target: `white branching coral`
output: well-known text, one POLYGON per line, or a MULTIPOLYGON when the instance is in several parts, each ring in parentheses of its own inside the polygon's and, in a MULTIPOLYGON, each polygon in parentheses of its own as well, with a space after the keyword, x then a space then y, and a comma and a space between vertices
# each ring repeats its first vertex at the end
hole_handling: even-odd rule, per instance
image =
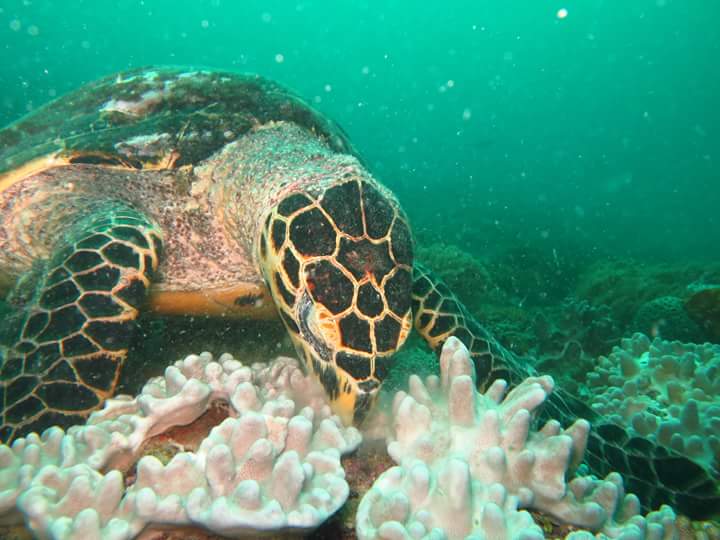
POLYGON ((625 339, 606 357, 600 357, 595 370, 587 375, 587 384, 592 393, 590 403, 595 410, 616 423, 627 426, 633 434, 649 438, 690 458, 708 469, 716 468, 720 455, 720 409, 715 398, 720 392, 720 346, 709 344, 686 344, 655 339, 651 341, 647 336, 637 333, 631 338, 625 339))
POLYGON ((612 474, 603 480, 586 477, 567 478, 582 460, 590 425, 581 419, 564 431, 556 421, 547 422, 539 431, 532 431, 532 414, 545 400, 554 387, 551 377, 529 378, 506 394, 506 382, 497 380, 483 395, 476 392, 473 365, 466 349, 459 340, 452 338, 446 342, 441 355, 441 377, 428 377, 424 384, 417 376, 410 376, 409 393, 399 392, 393 403, 393 431, 388 442, 388 453, 398 465, 383 473, 362 500, 357 513, 357 532, 360 539, 481 538, 542 538, 542 532, 522 508, 541 510, 561 520, 600 535, 640 538, 671 538, 675 533, 673 511, 666 507, 646 518, 639 515, 639 501, 634 495, 625 495, 620 475, 612 474))
POLYGON ((194 525, 228 537, 285 529, 301 533, 311 531, 341 507, 350 493, 339 458, 358 447, 361 437, 357 429, 344 427, 336 416, 330 416, 326 407, 298 406, 290 397, 293 387, 307 389, 310 384, 289 361, 283 361, 283 372, 290 376, 277 380, 269 392, 258 380, 260 369, 245 366, 227 354, 214 361, 208 353, 187 357, 166 369, 165 376, 152 379, 135 399, 124 397, 109 400, 104 409, 93 414, 85 425, 70 428, 67 433, 57 428, 16 441, 11 447, 0 446, 0 520, 6 524, 24 520, 38 538, 75 539, 100 538, 131 539, 148 527, 194 525), (165 465, 148 455, 137 462, 135 483, 126 488, 121 472, 134 463, 146 440, 174 426, 190 424, 218 400, 229 404, 230 417, 211 430, 196 452, 180 452, 165 465))

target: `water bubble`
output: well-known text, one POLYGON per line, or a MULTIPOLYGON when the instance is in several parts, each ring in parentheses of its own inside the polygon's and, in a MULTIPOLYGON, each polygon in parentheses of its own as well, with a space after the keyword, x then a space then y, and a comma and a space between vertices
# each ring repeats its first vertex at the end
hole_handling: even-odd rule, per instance
POLYGON ((361 73, 364 75, 368 75, 370 72, 370 68, 367 66, 363 66, 361 69, 361 73))
POLYGON ((565 8, 561 8, 557 11, 556 15, 558 19, 565 19, 568 15, 568 10, 565 8))
POLYGON ((446 86, 449 88, 453 88, 455 85, 455 81, 451 79, 447 81, 446 86))
POLYGON ((208 20, 207 19, 203 19, 200 23, 200 25, 203 29, 207 29, 208 28, 210 24, 208 20))
POLYGON ((470 119, 472 115, 472 112, 470 108, 465 108, 462 113, 462 119, 466 121, 470 119))
POLYGON ((22 24, 19 19, 14 19, 10 21, 9 26, 12 31, 18 31, 22 28, 22 24))
POLYGON ((272 20, 272 16, 269 12, 265 12, 261 14, 261 21, 266 24, 271 22, 272 20))
POLYGON ((87 40, 83 40, 81 43, 81 47, 85 49, 89 49, 91 46, 90 42, 87 40))
POLYGON ((283 63, 285 59, 283 54, 279 53, 275 55, 275 62, 278 63, 283 63))
POLYGON ((329 84, 325 84, 324 87, 324 91, 329 93, 330 92, 332 91, 332 86, 329 84))
POLYGON ((36 25, 32 25, 28 27, 27 32, 30 36, 34 37, 39 35, 39 29, 36 25))

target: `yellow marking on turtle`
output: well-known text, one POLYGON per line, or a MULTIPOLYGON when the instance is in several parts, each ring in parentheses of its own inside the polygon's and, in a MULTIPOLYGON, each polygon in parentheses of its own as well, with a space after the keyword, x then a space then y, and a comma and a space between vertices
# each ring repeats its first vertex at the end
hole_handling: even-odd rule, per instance
MULTIPOLYGON (((73 165, 78 159, 86 157, 95 157, 110 160, 117 163, 103 163, 98 165, 105 168, 135 171, 140 170, 120 155, 110 153, 90 151, 61 151, 36 158, 20 166, 0 175, 0 193, 20 182, 30 177, 54 168, 73 165)), ((173 169, 181 155, 173 149, 167 154, 162 156, 156 161, 137 161, 142 170, 148 171, 173 169)))
POLYGON ((151 287, 147 308, 156 314, 169 315, 200 315, 269 320, 277 318, 277 311, 268 290, 262 285, 249 283, 242 283, 232 287, 191 291, 173 291, 163 290, 158 287, 151 287))
POLYGON ((69 164, 68 156, 63 156, 57 153, 34 159, 6 173, 0 175, 0 193, 11 187, 17 183, 29 177, 50 169, 61 166, 65 166, 69 164))
MULTIPOLYGON (((412 330, 413 326, 413 320, 414 316, 412 310, 409 311, 400 321, 401 328, 398 340, 400 346, 404 343, 407 338, 412 330)), ((392 312, 389 312, 393 318, 397 320, 397 319, 392 312)))
POLYGON ((343 370, 337 366, 333 366, 335 370, 338 381, 338 393, 336 398, 331 400, 330 406, 332 411, 339 416, 344 425, 353 425, 355 406, 359 389, 358 389, 356 381, 343 370), (350 392, 343 391, 347 384, 351 390, 350 392))

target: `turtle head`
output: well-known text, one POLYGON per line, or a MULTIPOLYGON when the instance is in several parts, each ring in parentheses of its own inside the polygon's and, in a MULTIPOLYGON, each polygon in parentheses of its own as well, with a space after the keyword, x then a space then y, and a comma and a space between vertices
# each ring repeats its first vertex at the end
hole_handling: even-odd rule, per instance
POLYGON ((406 218, 392 194, 369 177, 353 175, 320 190, 286 194, 270 211, 258 238, 258 260, 281 317, 309 371, 315 374, 327 392, 334 411, 347 423, 361 421, 373 402, 389 366, 390 357, 404 342, 411 328, 412 240, 406 218))

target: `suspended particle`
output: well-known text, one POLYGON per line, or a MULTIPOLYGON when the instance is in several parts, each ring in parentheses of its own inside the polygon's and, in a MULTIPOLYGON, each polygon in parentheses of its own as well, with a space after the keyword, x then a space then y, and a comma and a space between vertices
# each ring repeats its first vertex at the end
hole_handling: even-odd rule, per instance
POLYGON ((568 15, 568 10, 565 8, 561 8, 556 12, 558 13, 556 15, 558 19, 565 19, 568 15))

